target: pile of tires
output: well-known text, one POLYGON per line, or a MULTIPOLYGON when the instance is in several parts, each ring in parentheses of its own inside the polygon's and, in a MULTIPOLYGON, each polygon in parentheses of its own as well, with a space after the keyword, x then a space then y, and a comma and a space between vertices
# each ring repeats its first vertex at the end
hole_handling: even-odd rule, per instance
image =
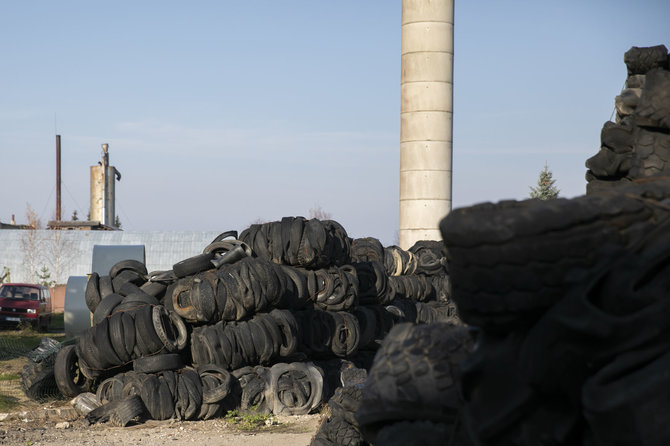
POLYGON ((615 99, 616 121, 605 123, 601 133, 601 148, 597 154, 586 161, 587 194, 639 179, 655 175, 670 169, 670 65, 667 47, 662 45, 651 47, 632 47, 623 57, 628 70, 625 88, 615 99))
POLYGON ((127 259, 114 265, 107 275, 91 274, 85 293, 93 324, 59 359, 64 376, 59 378, 62 393, 70 397, 95 387, 102 406, 90 418, 126 426, 128 416, 141 402, 145 418, 207 419, 233 409, 254 409, 277 414, 302 414, 312 412, 330 398, 340 384, 334 378, 346 360, 353 370, 367 370, 387 333, 398 323, 448 321, 459 323, 450 294, 444 247, 439 243, 423 242, 407 252, 395 246, 384 248, 377 239, 351 240, 342 226, 335 221, 287 217, 279 221, 250 226, 238 236, 237 231, 224 232, 203 249, 203 253, 177 262, 170 271, 148 271, 142 263, 127 259), (366 244, 374 245, 374 254, 364 252, 366 244), (103 407, 114 402, 108 414, 103 407), (133 400, 117 408, 121 400, 133 400))
POLYGON ((427 324, 402 323, 393 328, 376 354, 367 379, 358 385, 342 387, 328 403, 332 414, 321 426, 312 444, 318 445, 367 444, 399 445, 414 444, 469 444, 467 432, 463 429, 460 366, 473 349, 473 339, 468 328, 443 322, 427 324))
POLYGON ((665 393, 670 381, 667 369, 670 359, 670 209, 670 180, 665 177, 656 177, 569 200, 533 200, 482 205, 452 211, 439 224, 445 243, 449 248, 449 264, 454 298, 463 321, 477 330, 476 348, 462 363, 463 423, 473 444, 486 445, 596 445, 669 444, 670 432, 666 422, 653 415, 670 410, 665 393))

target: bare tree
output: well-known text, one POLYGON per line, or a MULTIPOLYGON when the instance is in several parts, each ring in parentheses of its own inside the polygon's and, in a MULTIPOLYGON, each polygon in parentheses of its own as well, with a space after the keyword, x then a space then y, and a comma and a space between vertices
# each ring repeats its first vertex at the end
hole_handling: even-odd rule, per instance
POLYGON ((50 270, 53 274, 53 278, 57 284, 62 284, 66 283, 69 272, 73 262, 79 256, 80 252, 75 243, 67 235, 67 231, 57 230, 48 231, 48 233, 44 240, 44 250, 46 255, 46 259, 50 270))
POLYGON ((267 223, 265 222, 267 221, 260 217, 257 218, 249 224, 249 226, 259 224, 259 225, 262 224, 267 223))
POLYGON ((309 214, 310 218, 315 218, 321 220, 328 220, 332 218, 332 214, 323 210, 321 206, 319 204, 315 204, 312 208, 309 209, 309 214))
POLYGON ((28 282, 35 282, 37 275, 38 265, 42 264, 41 259, 41 249, 42 241, 38 229, 42 228, 42 223, 34 211, 29 204, 27 204, 26 213, 27 224, 29 228, 25 230, 21 239, 21 243, 24 253, 24 258, 23 262, 28 271, 28 282))

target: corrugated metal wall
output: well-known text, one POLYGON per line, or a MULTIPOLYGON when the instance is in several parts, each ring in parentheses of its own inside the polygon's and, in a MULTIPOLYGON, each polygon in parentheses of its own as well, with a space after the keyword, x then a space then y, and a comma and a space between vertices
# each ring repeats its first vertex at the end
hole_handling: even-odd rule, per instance
POLYGON ((0 275, 4 266, 9 268, 12 282, 37 282, 39 274, 43 267, 47 268, 51 275, 51 279, 61 284, 66 283, 69 276, 83 276, 90 273, 93 245, 144 245, 148 271, 168 270, 177 262, 200 253, 220 233, 214 232, 151 232, 52 230, 0 230, 0 275))

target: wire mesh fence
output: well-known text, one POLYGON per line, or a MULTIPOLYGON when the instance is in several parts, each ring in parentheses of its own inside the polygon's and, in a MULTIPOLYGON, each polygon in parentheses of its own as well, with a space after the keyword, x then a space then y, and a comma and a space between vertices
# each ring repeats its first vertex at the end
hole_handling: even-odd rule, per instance
POLYGON ((61 345, 58 337, 46 337, 35 333, 15 332, 0 332, 0 412, 5 412, 12 409, 18 409, 31 402, 41 403, 62 398, 59 390, 52 376, 53 363, 55 356, 61 345))

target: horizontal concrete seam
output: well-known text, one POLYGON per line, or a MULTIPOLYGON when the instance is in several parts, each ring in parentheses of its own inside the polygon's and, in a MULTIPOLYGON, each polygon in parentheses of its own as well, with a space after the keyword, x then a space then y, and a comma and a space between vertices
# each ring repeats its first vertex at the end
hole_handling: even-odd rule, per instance
POLYGON ((401 81, 401 86, 406 84, 421 83, 440 83, 449 84, 453 85, 453 81, 433 80, 415 80, 411 81, 401 81))
POLYGON ((410 51, 402 52, 401 50, 401 57, 405 55, 413 54, 432 53, 445 54, 449 54, 454 55, 454 51, 446 51, 426 50, 423 50, 419 51, 410 51))
POLYGON ((443 110, 414 110, 410 111, 401 112, 400 115, 405 114, 419 112, 439 113, 442 113, 453 114, 453 111, 443 110))
POLYGON ((400 143, 417 142, 423 143, 428 142, 436 142, 453 143, 453 141, 451 140, 447 140, 429 139, 424 139, 420 140, 401 140, 400 143))
POLYGON ((416 231, 420 230, 431 231, 439 231, 439 228, 435 227, 422 227, 418 228, 412 227, 408 227, 404 228, 399 228, 400 231, 416 231))
POLYGON ((401 145, 407 143, 425 143, 429 142, 442 143, 453 143, 453 141, 449 140, 437 140, 433 139, 431 140, 401 140, 401 145))
POLYGON ((415 110, 401 111, 400 115, 402 116, 403 115, 413 113, 420 113, 433 112, 440 113, 453 114, 453 112, 452 111, 436 109, 417 109, 415 110))
POLYGON ((401 168, 400 173, 409 172, 426 172, 424 171, 433 172, 451 172, 454 170, 452 169, 402 169, 401 168))
POLYGON ((423 21, 413 21, 401 23, 401 26, 412 24, 423 23, 444 23, 454 25, 454 21, 431 20, 430 20, 427 20, 423 21))
POLYGON ((439 227, 435 226, 433 227, 417 227, 419 228, 411 227, 399 227, 399 230, 404 231, 420 230, 433 231, 440 231, 439 227))
POLYGON ((400 198, 399 200, 400 202, 409 201, 434 201, 447 202, 451 202, 452 200, 451 199, 437 198, 400 198))

